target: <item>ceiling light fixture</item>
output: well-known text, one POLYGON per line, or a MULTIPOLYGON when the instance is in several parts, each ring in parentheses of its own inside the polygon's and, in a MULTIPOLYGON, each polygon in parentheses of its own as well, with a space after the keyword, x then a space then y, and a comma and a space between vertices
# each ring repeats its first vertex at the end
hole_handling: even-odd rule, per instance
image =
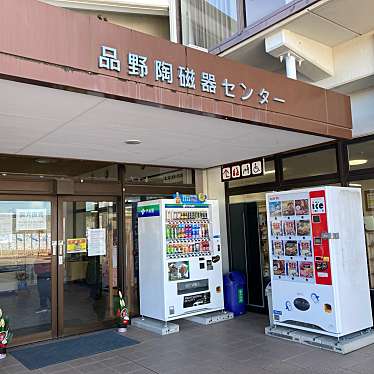
POLYGON ((349 186, 352 187, 362 187, 362 185, 357 183, 350 183, 349 186))
POLYGON ((350 160, 349 163, 350 166, 356 166, 365 164, 369 161, 366 159, 353 159, 355 160, 350 160))
POLYGON ((128 139, 130 140, 126 140, 125 143, 125 144, 132 145, 138 145, 142 143, 142 141, 137 139, 128 139))

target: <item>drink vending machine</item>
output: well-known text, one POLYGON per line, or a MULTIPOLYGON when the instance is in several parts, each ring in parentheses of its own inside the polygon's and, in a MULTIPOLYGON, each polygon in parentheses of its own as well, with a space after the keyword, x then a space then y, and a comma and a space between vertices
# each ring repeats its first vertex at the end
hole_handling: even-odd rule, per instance
POLYGON ((361 194, 360 188, 320 187, 308 189, 269 193, 266 197, 268 220, 269 249, 272 266, 271 281, 274 325, 287 326, 337 337, 346 335, 369 328, 373 325, 370 299, 361 194))
POLYGON ((203 203, 194 202, 189 204, 179 203, 178 199, 162 199, 138 203, 139 267, 140 297, 140 315, 164 321, 169 321, 185 317, 224 309, 223 295, 222 262, 218 202, 214 200, 208 200, 203 203))

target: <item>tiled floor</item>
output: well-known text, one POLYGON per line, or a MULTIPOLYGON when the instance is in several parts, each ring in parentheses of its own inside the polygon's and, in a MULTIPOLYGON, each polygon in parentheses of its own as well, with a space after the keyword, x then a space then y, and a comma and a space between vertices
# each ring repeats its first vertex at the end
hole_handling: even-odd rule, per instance
POLYGON ((53 373, 64 374, 119 374, 123 373, 142 374, 213 374, 229 373, 234 374, 325 374, 329 373, 336 374, 374 373, 374 345, 344 356, 329 352, 265 336, 263 331, 267 321, 265 316, 253 314, 248 314, 234 320, 210 326, 201 326, 185 321, 180 322, 181 333, 163 337, 131 327, 126 335, 141 341, 138 345, 64 363, 32 371, 27 370, 11 356, 0 362, 0 374, 22 374, 26 373, 43 374, 53 373))

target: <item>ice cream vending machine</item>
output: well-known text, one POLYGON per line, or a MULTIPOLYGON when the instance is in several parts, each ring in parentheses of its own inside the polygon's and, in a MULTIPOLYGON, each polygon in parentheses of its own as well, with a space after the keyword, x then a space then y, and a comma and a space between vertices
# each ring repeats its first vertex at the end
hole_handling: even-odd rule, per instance
POLYGON ((163 321, 168 321, 224 309, 223 294, 222 261, 220 231, 218 204, 216 200, 208 200, 201 202, 187 195, 182 195, 183 202, 178 199, 163 199, 138 203, 138 219, 139 253, 140 312, 144 316, 163 321))
POLYGON ((269 193, 266 197, 268 224, 269 247, 272 272, 271 277, 274 324, 291 327, 336 337, 340 337, 369 328, 373 325, 370 299, 361 194, 360 189, 339 187, 320 187, 308 189, 269 193))

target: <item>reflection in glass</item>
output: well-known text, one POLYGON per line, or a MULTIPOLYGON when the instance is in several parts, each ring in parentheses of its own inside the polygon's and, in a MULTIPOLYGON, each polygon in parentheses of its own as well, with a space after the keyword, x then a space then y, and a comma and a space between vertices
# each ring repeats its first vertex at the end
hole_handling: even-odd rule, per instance
POLYGON ((117 285, 117 215, 115 202, 64 202, 64 235, 66 244, 65 249, 64 298, 64 327, 81 327, 88 324, 104 321, 113 318, 113 303, 114 289, 117 285))
POLYGON ((336 149, 334 148, 313 152, 303 154, 295 156, 288 157, 283 159, 283 175, 285 180, 301 178, 314 176, 328 174, 332 174, 337 172, 336 149))
POLYGON ((134 184, 179 184, 192 184, 192 169, 185 169, 165 167, 151 166, 130 164, 125 166, 125 183, 134 184))
POLYGON ((22 336, 51 330, 51 203, 40 201, 0 201, 0 305, 9 317, 12 329, 16 338, 22 336))
POLYGON ((192 45, 208 49, 213 47, 225 40, 238 31, 237 18, 237 0, 181 0, 182 35, 184 45, 192 45))
POLYGON ((374 289, 374 198, 373 200, 374 192, 374 179, 365 180, 355 181, 349 184, 350 187, 359 188, 361 189, 363 202, 362 200, 364 220, 364 224, 366 243, 368 261, 369 279, 370 287, 374 289))
POLYGON ((348 145, 349 159, 349 164, 350 170, 357 170, 361 169, 374 168, 374 140, 370 140, 365 142, 355 143, 348 145))
POLYGON ((245 0, 246 13, 246 17, 247 27, 264 17, 269 15, 278 9, 291 2, 293 0, 245 0))

